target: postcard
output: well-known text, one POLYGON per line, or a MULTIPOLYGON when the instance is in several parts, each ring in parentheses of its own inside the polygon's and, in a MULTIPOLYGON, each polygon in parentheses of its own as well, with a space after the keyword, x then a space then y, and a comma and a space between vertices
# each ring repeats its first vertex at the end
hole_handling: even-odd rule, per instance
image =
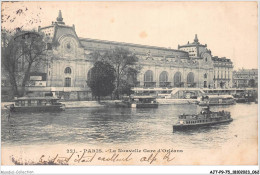
POLYGON ((1 54, 1 165, 43 165, 83 166, 96 165, 220 165, 258 165, 258 2, 179 2, 175 1, 163 2, 97 2, 25 1, 13 2, 7 1, 1 3, 1 54))

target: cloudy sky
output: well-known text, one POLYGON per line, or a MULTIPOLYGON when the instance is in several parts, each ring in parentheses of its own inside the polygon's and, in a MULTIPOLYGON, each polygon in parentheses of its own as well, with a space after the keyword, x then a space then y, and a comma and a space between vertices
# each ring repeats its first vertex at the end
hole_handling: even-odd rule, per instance
POLYGON ((37 28, 39 26, 45 26, 50 25, 52 21, 55 21, 59 10, 61 9, 64 21, 67 25, 75 25, 78 36, 88 38, 125 42, 164 47, 177 49, 178 44, 182 45, 194 39, 194 35, 198 34, 199 41, 203 44, 207 44, 209 48, 214 56, 225 57, 229 58, 233 61, 235 69, 242 68, 258 68, 257 49, 258 31, 257 16, 257 2, 14 2, 2 2, 2 26, 8 29, 23 26, 23 29, 37 28))

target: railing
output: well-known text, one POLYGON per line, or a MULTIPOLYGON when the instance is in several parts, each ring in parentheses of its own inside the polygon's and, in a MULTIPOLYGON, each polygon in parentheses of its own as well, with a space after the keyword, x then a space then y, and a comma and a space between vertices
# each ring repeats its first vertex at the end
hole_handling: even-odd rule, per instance
POLYGON ((65 92, 80 91, 90 91, 90 88, 88 87, 26 87, 26 90, 29 91, 61 91, 65 92))
POLYGON ((156 87, 156 82, 144 82, 144 87, 156 87))
POLYGON ((171 87, 171 82, 159 82, 159 87, 171 87))

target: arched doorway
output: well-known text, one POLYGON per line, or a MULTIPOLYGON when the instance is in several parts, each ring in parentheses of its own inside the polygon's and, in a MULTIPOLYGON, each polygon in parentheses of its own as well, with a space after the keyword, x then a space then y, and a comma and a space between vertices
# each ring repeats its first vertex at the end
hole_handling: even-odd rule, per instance
POLYGON ((159 86, 162 87, 167 87, 169 85, 168 78, 168 73, 165 71, 161 72, 161 73, 159 77, 159 86))
POLYGON ((66 77, 65 79, 65 83, 64 86, 67 87, 71 87, 71 78, 70 77, 66 77))
POLYGON ((180 72, 176 72, 174 75, 174 87, 182 87, 181 77, 181 73, 180 72))
POLYGON ((187 86, 190 87, 195 87, 196 86, 194 82, 194 73, 193 72, 189 72, 187 76, 187 86))

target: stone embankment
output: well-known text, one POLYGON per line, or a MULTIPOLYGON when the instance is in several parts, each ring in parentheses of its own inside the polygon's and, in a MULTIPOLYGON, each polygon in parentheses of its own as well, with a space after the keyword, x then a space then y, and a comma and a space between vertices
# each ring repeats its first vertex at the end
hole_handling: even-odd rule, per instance
MULTIPOLYGON (((105 101, 98 102, 96 101, 62 101, 61 103, 66 105, 66 108, 90 108, 99 107, 110 106, 114 106, 115 102, 119 100, 107 100, 105 101)), ((1 105, 1 109, 4 109, 4 106, 7 105, 13 104, 15 102, 2 102, 1 105)))

